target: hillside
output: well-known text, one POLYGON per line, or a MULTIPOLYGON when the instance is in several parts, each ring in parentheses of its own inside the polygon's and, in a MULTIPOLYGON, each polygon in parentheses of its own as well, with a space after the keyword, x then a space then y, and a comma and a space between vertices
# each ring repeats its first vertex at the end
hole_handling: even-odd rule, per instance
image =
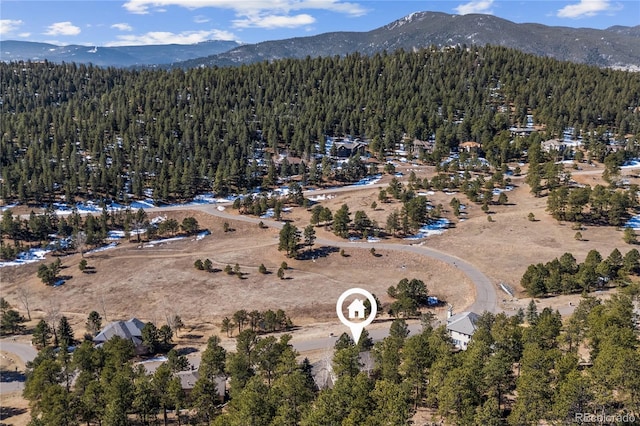
POLYGON ((176 44, 162 45, 103 47, 74 45, 60 46, 50 44, 9 40, 0 42, 0 57, 2 61, 43 60, 59 63, 63 62, 90 63, 100 66, 114 66, 119 67, 160 65, 183 61, 200 57, 218 54, 238 46, 239 43, 231 41, 209 41, 195 44, 185 45, 176 44))
POLYGON ((332 175, 328 161, 318 168, 329 148, 326 137, 350 135, 370 141, 368 153, 381 159, 406 137, 436 141, 430 161, 438 162, 465 141, 480 141, 494 165, 520 158, 530 141, 509 145, 509 127, 527 123, 527 115, 547 128, 545 137, 561 136, 569 125, 584 135, 592 129, 598 129, 588 143, 601 146, 597 151, 604 158, 607 128, 622 134, 638 134, 640 116, 634 112, 639 105, 640 81, 634 73, 602 69, 523 54, 513 49, 486 47, 467 50, 460 48, 443 51, 397 52, 393 54, 335 56, 305 60, 290 59, 235 68, 199 68, 186 71, 147 70, 136 71, 80 65, 0 64, 4 134, 0 146, 2 178, 0 196, 6 202, 52 201, 63 196, 66 200, 104 197, 124 203, 152 192, 154 201, 175 202, 214 190, 217 194, 276 184, 277 178, 308 173, 309 181, 357 181, 366 169, 355 162, 332 175), (305 159, 292 170, 289 164, 275 167, 280 154, 305 159))
POLYGON ((490 15, 473 14, 460 16, 433 12, 418 12, 369 32, 333 32, 310 37, 295 38, 240 46, 231 50, 211 57, 192 60, 177 65, 188 68, 204 65, 224 66, 285 58, 297 58, 342 55, 355 52, 369 55, 377 52, 401 49, 409 51, 434 45, 438 47, 458 45, 493 45, 514 48, 526 53, 579 63, 608 67, 634 68, 640 66, 640 27, 626 27, 618 26, 603 30, 585 28, 553 27, 537 24, 518 24, 490 15))

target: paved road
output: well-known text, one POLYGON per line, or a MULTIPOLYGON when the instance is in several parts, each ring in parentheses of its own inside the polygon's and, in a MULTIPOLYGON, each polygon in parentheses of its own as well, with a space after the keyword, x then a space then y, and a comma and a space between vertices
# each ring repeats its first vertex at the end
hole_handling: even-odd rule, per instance
MULTIPOLYGON (((315 244, 347 248, 371 248, 409 252, 427 256, 449 264, 461 270, 474 284, 476 288, 476 294, 475 301, 468 310, 480 313, 487 311, 494 313, 501 311, 498 305, 496 288, 489 278, 472 264, 460 258, 426 246, 384 243, 380 242, 354 242, 342 240, 331 240, 323 238, 318 238, 315 244)), ((283 223, 249 216, 231 214, 212 205, 198 206, 198 210, 223 218, 254 223, 262 222, 267 225, 278 229, 282 229, 283 223)))
MULTIPOLYGON (((0 342, 0 351, 9 352, 19 357, 25 363, 29 362, 34 360, 37 354, 37 350, 31 346, 27 344, 15 342, 7 339, 2 339, 0 342)), ((21 391, 24 387, 24 382, 25 378, 23 372, 7 372, 7 374, 3 374, 0 380, 0 394, 21 391)))
MULTIPOLYGON (((449 264, 459 269, 468 276, 474 284, 476 289, 475 301, 468 309, 480 313, 486 311, 496 313, 502 311, 498 306, 496 288, 486 275, 470 263, 450 254, 424 246, 416 245, 364 242, 356 242, 318 238, 316 244, 345 248, 372 248, 408 252, 427 256, 449 264)), ((255 217, 228 213, 225 209, 230 207, 230 203, 220 203, 216 204, 192 205, 150 208, 145 210, 149 213, 176 210, 198 210, 225 219, 242 221, 257 224, 261 222, 268 226, 278 229, 282 228, 284 223, 255 217)), ((333 347, 335 338, 329 336, 310 340, 296 341, 295 334, 291 344, 299 351, 303 352, 333 347)), ((304 191, 305 196, 323 195, 387 187, 387 183, 378 183, 373 185, 330 188, 310 191, 304 191)), ((381 330, 371 330, 370 335, 375 340, 382 340, 388 333, 385 328, 381 330)), ((412 333, 419 332, 420 325, 412 325, 410 329, 412 333)))
MULTIPOLYGON (((371 242, 355 242, 340 240, 331 240, 323 238, 318 238, 315 244, 347 248, 361 248, 368 249, 372 247, 377 249, 401 251, 424 255, 449 264, 459 269, 469 277, 475 285, 476 289, 475 301, 468 309, 479 313, 486 311, 496 313, 502 311, 498 306, 496 289, 490 279, 472 264, 452 255, 425 246, 371 242)), ((225 210, 219 210, 217 205, 202 205, 195 208, 206 213, 230 220, 238 220, 257 224, 261 222, 268 226, 278 229, 282 229, 283 223, 254 217, 229 213, 225 210)), ((291 343, 298 352, 303 352, 333 348, 335 337, 328 336, 314 339, 297 341, 294 333, 291 343)), ((388 328, 370 330, 370 335, 374 341, 380 340, 388 335, 388 328)), ((410 326, 410 333, 417 333, 422 329, 418 323, 410 326)), ((344 326, 337 324, 335 334, 340 335, 344 326)))

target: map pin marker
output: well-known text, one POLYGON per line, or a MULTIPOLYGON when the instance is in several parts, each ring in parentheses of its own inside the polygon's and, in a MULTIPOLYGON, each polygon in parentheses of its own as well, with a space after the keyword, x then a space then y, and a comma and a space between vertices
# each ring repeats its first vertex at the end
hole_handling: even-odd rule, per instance
POLYGON ((339 298, 336 305, 336 312, 341 322, 347 326, 350 330, 355 344, 359 342, 360 337, 365 327, 372 323, 375 318, 377 311, 377 304, 372 294, 364 289, 358 288, 351 288, 343 293, 339 298), (365 297, 370 303, 371 309, 367 319, 364 318, 365 311, 364 300, 357 298, 352 301, 347 308, 349 319, 363 319, 363 321, 351 321, 345 317, 342 307, 346 299, 352 295, 360 295, 365 297))

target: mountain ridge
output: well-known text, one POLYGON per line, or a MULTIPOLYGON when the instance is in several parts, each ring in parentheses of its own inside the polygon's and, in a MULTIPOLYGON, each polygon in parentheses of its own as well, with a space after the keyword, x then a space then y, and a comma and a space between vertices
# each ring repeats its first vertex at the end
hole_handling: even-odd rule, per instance
POLYGON ((0 42, 0 58, 3 62, 26 60, 48 60, 52 62, 66 62, 89 63, 99 66, 113 66, 120 67, 166 65, 200 57, 212 55, 223 52, 240 45, 240 43, 232 41, 210 40, 193 44, 138 45, 124 46, 98 46, 72 45, 59 46, 47 43, 8 40, 0 42))
POLYGON ((467 45, 493 45, 513 48, 523 52, 555 59, 605 67, 640 70, 640 25, 631 27, 617 25, 602 29, 549 26, 538 23, 516 23, 492 15, 476 14, 460 15, 423 11, 414 13, 367 32, 329 32, 316 35, 277 40, 269 40, 253 44, 221 41, 209 41, 191 45, 163 45, 111 47, 59 46, 28 42, 0 41, 0 60, 47 60, 55 62, 90 62, 100 66, 153 66, 190 68, 204 66, 232 66, 280 59, 343 55, 357 52, 367 55, 400 49, 409 51, 432 46, 441 47, 467 45), (16 49, 17 43, 24 43, 25 55, 11 54, 11 48, 16 49))
POLYGON ((308 56, 344 55, 356 52, 368 54, 399 49, 411 50, 433 46, 441 47, 457 45, 483 45, 488 44, 514 48, 526 53, 579 63, 608 67, 640 69, 640 26, 632 27, 616 26, 603 30, 587 28, 553 27, 535 23, 518 24, 492 15, 473 14, 465 15, 453 15, 440 12, 415 12, 398 20, 367 32, 337 32, 241 46, 207 58, 200 58, 173 65, 187 68, 198 66, 225 66, 286 58, 303 58, 308 56))

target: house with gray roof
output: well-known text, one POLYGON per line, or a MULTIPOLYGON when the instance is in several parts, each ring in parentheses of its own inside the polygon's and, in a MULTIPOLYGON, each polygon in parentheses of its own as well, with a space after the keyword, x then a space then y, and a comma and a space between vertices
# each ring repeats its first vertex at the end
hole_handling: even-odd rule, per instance
POLYGON ((451 310, 449 309, 446 328, 455 346, 465 351, 476 329, 476 324, 479 318, 478 314, 471 312, 463 312, 453 315, 451 310))
MULTIPOLYGON (((199 376, 199 370, 193 368, 190 370, 176 372, 176 376, 180 379, 181 384, 181 388, 185 391, 187 395, 191 393, 199 376)), ((224 401, 227 388, 227 378, 224 376, 217 376, 214 378, 215 388, 215 393, 219 398, 220 402, 224 401)))
POLYGON ((367 144, 361 141, 356 139, 355 141, 347 140, 340 142, 335 143, 336 149, 337 157, 342 158, 347 158, 356 155, 364 155, 367 144))
POLYGON ((99 334, 94 337, 93 341, 98 347, 107 341, 116 336, 133 342, 137 354, 143 354, 147 353, 147 348, 143 345, 142 336, 142 330, 145 324, 137 318, 133 318, 127 321, 119 321, 113 322, 106 326, 99 334))

